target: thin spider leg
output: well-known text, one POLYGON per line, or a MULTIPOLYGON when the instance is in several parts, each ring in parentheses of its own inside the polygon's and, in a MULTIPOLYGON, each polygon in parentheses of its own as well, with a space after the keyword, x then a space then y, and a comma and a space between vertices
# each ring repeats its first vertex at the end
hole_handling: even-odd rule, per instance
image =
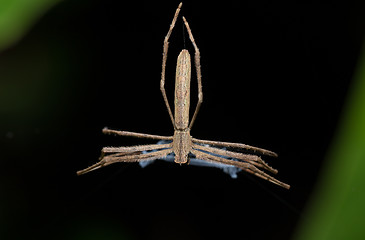
POLYGON ((142 154, 142 151, 137 151, 135 152, 122 152, 110 154, 106 154, 102 152, 101 157, 100 155, 99 160, 103 159, 106 155, 107 156, 113 155, 113 157, 118 157, 127 156, 127 155, 129 156, 142 154))
POLYGON ((288 189, 291 187, 290 186, 284 183, 283 183, 271 176, 262 171, 261 171, 251 164, 238 161, 230 160, 220 157, 208 154, 209 153, 202 152, 198 150, 192 149, 191 152, 198 158, 207 161, 212 162, 216 162, 235 166, 241 168, 241 169, 267 180, 280 186, 288 189))
POLYGON ((165 103, 169 114, 173 125, 175 129, 175 121, 169 104, 166 93, 164 85, 165 85, 165 81, 166 65, 168 49, 169 42, 168 41, 169 39, 176 22, 178 16, 182 5, 182 3, 181 2, 176 10, 176 11, 173 19, 168 32, 166 36, 165 37, 163 47, 163 51, 162 68, 160 85, 160 89, 162 93, 163 97, 165 103))
POLYGON ((153 150, 171 148, 172 146, 172 144, 170 143, 168 144, 156 144, 142 145, 127 147, 105 147, 102 149, 102 153, 126 153, 137 152, 153 150))
POLYGON ((193 36, 192 32, 186 19, 183 16, 183 20, 188 32, 189 36, 190 39, 194 47, 195 51, 195 55, 194 57, 195 61, 195 65, 197 77, 198 87, 198 100, 194 114, 190 123, 189 129, 191 129, 199 111, 201 104, 203 101, 203 93, 202 88, 201 73, 200 54, 199 48, 198 48, 193 36))
POLYGON ((198 145, 199 144, 193 144, 193 148, 201 150, 215 154, 223 156, 229 157, 248 162, 256 166, 261 167, 275 174, 277 174, 277 170, 271 167, 258 156, 256 155, 246 154, 220 149, 214 147, 198 145))
POLYGON ((234 160, 227 159, 222 157, 211 155, 211 154, 200 151, 201 150, 192 149, 191 152, 192 153, 197 157, 195 158, 201 159, 207 161, 214 162, 218 162, 223 164, 232 165, 241 168, 246 168, 248 163, 243 162, 234 160))
POLYGON ((290 189, 290 185, 289 185, 278 180, 253 166, 250 166, 250 168, 242 168, 242 170, 243 170, 254 175, 259 177, 265 180, 269 181, 282 187, 288 189, 290 189), (255 169, 252 169, 253 168, 255 169))
POLYGON ((152 160, 153 160, 164 157, 174 151, 171 149, 166 149, 158 151, 144 154, 142 153, 136 155, 136 154, 120 156, 120 153, 113 154, 106 156, 105 156, 97 163, 85 169, 78 171, 77 170, 77 175, 81 175, 100 168, 117 162, 136 162, 152 160))
POLYGON ((194 143, 207 144, 215 146, 220 146, 232 148, 241 149, 245 149, 260 153, 261 154, 275 157, 279 156, 277 154, 271 151, 264 149, 248 145, 239 143, 224 142, 218 141, 204 140, 193 138, 192 139, 192 140, 194 143))
POLYGON ((99 160, 103 159, 106 154, 108 155, 106 156, 110 156, 110 154, 114 152, 113 157, 119 157, 129 155, 136 155, 140 154, 144 151, 157 150, 167 149, 172 148, 172 143, 168 143, 170 144, 157 144, 143 145, 127 147, 104 147, 101 152, 101 157, 100 155, 99 160))
POLYGON ((95 170, 100 168, 103 167, 104 163, 105 162, 100 161, 98 162, 97 163, 86 168, 78 171, 76 172, 79 176, 95 170))
POLYGON ((164 149, 158 151, 146 153, 142 153, 137 155, 131 155, 119 156, 119 153, 113 154, 106 156, 101 160, 105 160, 105 166, 113 163, 120 162, 137 162, 151 160, 159 158, 162 158, 173 152, 173 149, 164 149))
POLYGON ((171 136, 165 136, 155 135, 140 133, 125 131, 112 130, 112 129, 105 128, 101 131, 105 134, 113 134, 123 136, 129 136, 139 138, 146 138, 160 140, 173 140, 173 137, 171 136))

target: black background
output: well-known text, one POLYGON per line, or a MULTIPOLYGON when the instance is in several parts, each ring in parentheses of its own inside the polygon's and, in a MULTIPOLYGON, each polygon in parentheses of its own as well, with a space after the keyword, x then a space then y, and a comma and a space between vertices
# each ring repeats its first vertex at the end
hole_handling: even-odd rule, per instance
MULTIPOLYGON (((8 79, 19 79, 15 99, 25 106, 26 111, 8 111, 2 118, 1 136, 2 154, 1 180, 3 208, 2 233, 5 238, 18 239, 124 239, 209 239, 213 237, 247 239, 291 239, 320 173, 324 157, 335 131, 360 50, 363 34, 363 4, 347 1, 223 1, 185 1, 180 14, 187 18, 201 53, 202 74, 204 101, 191 133, 196 138, 244 143, 272 150, 280 154, 278 159, 264 158, 271 165, 279 170, 278 179, 291 185, 289 191, 242 172, 237 179, 232 179, 219 169, 184 166, 163 162, 157 162, 143 169, 136 164, 116 164, 77 178, 75 172, 96 162, 103 146, 120 146, 153 143, 153 141, 124 137, 102 136, 102 127, 162 135, 173 135, 173 129, 160 92, 160 81, 163 41, 179 1, 118 2, 120 1, 63 1, 47 12, 21 41, 1 54, 2 64, 8 74, 8 79)), ((169 100, 173 103, 174 74, 177 55, 185 47, 193 54, 194 50, 179 18, 171 37, 167 66, 166 89, 169 100)), ((197 99, 196 77, 193 69, 191 115, 197 99)))

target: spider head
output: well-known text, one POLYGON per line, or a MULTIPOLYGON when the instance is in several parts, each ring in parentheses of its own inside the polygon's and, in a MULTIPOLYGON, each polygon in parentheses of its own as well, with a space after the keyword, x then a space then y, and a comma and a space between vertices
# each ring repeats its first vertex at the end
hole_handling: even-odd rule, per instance
POLYGON ((189 156, 188 156, 191 150, 191 145, 192 145, 191 141, 191 137, 188 129, 186 130, 175 130, 174 136, 173 139, 173 148, 175 155, 175 162, 181 164, 185 164, 189 163, 189 156))
POLYGON ((190 160, 190 159, 189 155, 183 155, 185 156, 177 155, 175 153, 175 163, 177 163, 181 165, 184 164, 189 164, 190 160))

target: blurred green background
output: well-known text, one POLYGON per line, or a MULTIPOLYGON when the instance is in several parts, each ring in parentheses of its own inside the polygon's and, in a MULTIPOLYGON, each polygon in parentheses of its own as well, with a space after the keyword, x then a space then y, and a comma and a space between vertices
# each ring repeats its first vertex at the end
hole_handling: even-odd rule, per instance
MULTIPOLYGON (((135 165, 121 166, 117 171, 110 168, 78 179, 74 172, 96 161, 102 146, 142 144, 139 140, 102 137, 100 131, 105 125, 127 130, 170 135, 172 130, 159 91, 159 82, 162 42, 178 2, 124 2, 102 1, 0 0, 0 131, 1 149, 0 188, 0 239, 7 239, 208 239, 213 236, 221 236, 256 239, 364 239, 365 199, 365 55, 363 44, 364 29, 363 3, 339 1, 332 3, 317 2, 309 3, 276 2, 246 3, 227 1, 219 6, 202 1, 185 1, 183 10, 189 21, 201 50, 205 101, 193 132, 194 136, 259 145, 279 152, 280 157, 269 163, 280 169, 277 178, 292 185, 291 191, 285 191, 262 181, 241 177, 236 181, 215 170, 189 168, 160 164, 144 169, 135 165)), ((168 75, 172 83, 175 58, 185 42, 181 26, 177 26, 171 44, 168 75)), ((167 83, 168 93, 172 92, 173 84, 167 83)))
POLYGON ((50 0, 36 0, 32 1, 18 0, 2 0, 1 2, 0 15, 1 19, 0 20, 1 37, 0 42, 0 49, 3 50, 18 42, 31 28, 40 17, 53 6, 60 1, 50 0))
POLYGON ((356 69, 341 117, 339 125, 328 152, 317 183, 299 229, 296 234, 296 239, 362 239, 365 235, 365 230, 363 226, 365 219, 365 208, 363 204, 365 201, 365 192, 364 187, 365 179, 364 175, 365 167, 365 65, 365 49, 364 47, 356 65, 356 69))

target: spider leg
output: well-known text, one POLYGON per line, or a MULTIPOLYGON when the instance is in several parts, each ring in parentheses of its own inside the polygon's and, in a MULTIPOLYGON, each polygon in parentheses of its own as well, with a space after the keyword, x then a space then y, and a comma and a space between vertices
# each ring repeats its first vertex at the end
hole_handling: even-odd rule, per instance
POLYGON ((99 160, 103 159, 106 154, 110 156, 111 153, 114 153, 112 157, 120 157, 128 155, 136 155, 140 154, 144 151, 157 150, 167 149, 172 147, 171 143, 167 144, 157 144, 143 145, 127 147, 104 147, 101 152, 101 157, 100 155, 99 160))
POLYGON ((203 101, 203 93, 202 88, 201 73, 200 54, 199 48, 198 48, 193 36, 192 32, 186 19, 183 16, 183 20, 189 35, 189 37, 194 47, 195 51, 195 55, 194 57, 195 61, 195 65, 197 77, 198 87, 198 100, 195 111, 190 123, 189 128, 190 129, 191 129, 199 111, 201 104, 203 101))
POLYGON ((164 157, 174 151, 171 149, 166 149, 158 151, 144 154, 142 153, 136 154, 130 154, 121 156, 121 154, 117 153, 105 156, 102 156, 100 161, 97 163, 85 169, 78 171, 77 170, 77 175, 81 175, 100 168, 117 162, 136 162, 152 160, 153 160, 164 157))
POLYGON ((261 159, 261 157, 256 155, 246 154, 220 149, 214 147, 198 145, 199 144, 193 144, 193 148, 219 155, 233 158, 247 162, 248 162, 258 167, 264 168, 265 169, 275 174, 279 171, 271 167, 265 162, 261 159))
POLYGON ((240 168, 245 171, 255 175, 273 183, 285 188, 288 189, 290 188, 290 185, 281 182, 273 177, 258 169, 253 165, 252 164, 238 161, 231 160, 216 156, 208 154, 209 153, 202 152, 198 150, 192 149, 191 152, 192 153, 198 158, 207 161, 212 162, 216 162, 235 166, 240 168))
POLYGON ((121 131, 109 129, 105 127, 102 131, 103 131, 104 134, 113 134, 123 136, 129 136, 139 138, 145 138, 161 140, 173 140, 173 137, 171 136, 165 136, 155 135, 140 133, 125 131, 121 131))
POLYGON ((160 149, 171 148, 172 146, 172 144, 170 143, 168 144, 158 144, 142 145, 127 147, 105 147, 102 149, 102 153, 128 153, 146 151, 160 149))
POLYGON ((250 166, 250 168, 244 168, 242 169, 249 173, 250 173, 263 179, 269 181, 282 187, 288 189, 290 189, 290 185, 287 184, 282 182, 267 174, 253 166, 250 166))
POLYGON ((261 154, 275 157, 279 156, 277 154, 271 151, 264 149, 248 145, 239 143, 224 142, 218 141, 204 140, 193 138, 192 139, 192 140, 194 143, 207 144, 215 146, 220 146, 233 148, 240 149, 245 149, 260 153, 261 154))
POLYGON ((169 114, 173 125, 175 129, 175 121, 169 104, 166 93, 164 85, 165 83, 165 79, 166 65, 168 49, 169 42, 168 41, 174 27, 179 13, 182 5, 182 3, 181 2, 176 10, 176 11, 173 19, 168 32, 166 36, 165 37, 163 47, 163 51, 162 68, 160 85, 160 89, 162 93, 163 97, 165 103, 169 114))

